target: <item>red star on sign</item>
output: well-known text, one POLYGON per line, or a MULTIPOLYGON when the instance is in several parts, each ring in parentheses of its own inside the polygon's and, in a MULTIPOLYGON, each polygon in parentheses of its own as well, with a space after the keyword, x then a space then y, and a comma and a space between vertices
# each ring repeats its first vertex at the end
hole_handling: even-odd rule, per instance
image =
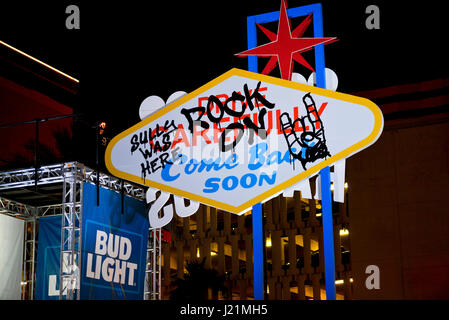
POLYGON ((281 74, 281 78, 291 80, 293 65, 293 59, 314 72, 313 67, 304 59, 301 53, 311 50, 315 46, 319 44, 327 44, 338 40, 335 37, 331 38, 301 38, 310 23, 312 19, 312 13, 296 28, 291 32, 290 22, 287 16, 285 0, 282 0, 277 35, 258 24, 258 26, 270 40, 271 42, 243 52, 236 54, 237 56, 242 57, 253 55, 260 57, 270 56, 271 57, 261 74, 268 74, 273 70, 278 62, 281 74))

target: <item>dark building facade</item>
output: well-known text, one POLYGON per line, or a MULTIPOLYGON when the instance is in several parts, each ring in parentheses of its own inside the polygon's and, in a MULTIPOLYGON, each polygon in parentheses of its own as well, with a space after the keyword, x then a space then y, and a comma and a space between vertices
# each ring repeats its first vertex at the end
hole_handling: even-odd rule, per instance
MULTIPOLYGON (((344 204, 334 203, 334 227, 337 299, 449 299, 449 209, 447 193, 449 188, 449 79, 438 79, 419 83, 402 85, 355 93, 375 101, 383 111, 385 122, 383 134, 374 145, 348 159, 346 167, 346 200, 344 204), (367 288, 368 266, 377 266, 379 271, 379 288, 367 288)), ((325 299, 321 212, 321 201, 302 199, 297 191, 294 198, 277 197, 263 204, 264 218, 266 299, 325 299)), ((252 239, 250 214, 238 216, 201 205, 199 212, 190 218, 178 218, 171 223, 172 241, 163 245, 163 297, 168 299, 174 278, 183 276, 187 260, 205 259, 205 267, 217 269, 226 279, 226 285, 233 299, 249 299, 253 298, 252 277, 252 239)), ((310 182, 314 191, 314 181, 310 182)))
POLYGON ((449 81, 448 78, 357 93, 378 103, 382 110, 386 121, 383 134, 374 145, 349 159, 347 163, 347 179, 350 185, 348 202, 351 226, 351 263, 354 280, 354 297, 360 299, 449 299, 449 198, 447 194, 449 190, 449 81), (365 285, 367 265, 378 265, 380 272, 380 290, 368 290, 365 285))

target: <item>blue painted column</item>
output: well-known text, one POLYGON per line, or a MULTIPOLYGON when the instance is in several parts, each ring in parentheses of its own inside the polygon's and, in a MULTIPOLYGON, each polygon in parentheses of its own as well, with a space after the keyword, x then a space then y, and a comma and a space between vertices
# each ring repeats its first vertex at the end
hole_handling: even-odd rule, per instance
POLYGON ((325 278, 326 296, 327 300, 336 300, 335 273, 335 262, 334 247, 333 226, 332 203, 330 173, 330 167, 328 166, 320 170, 322 206, 322 218, 323 232, 324 252, 325 278))
POLYGON ((252 217, 253 239, 253 267, 254 289, 254 300, 264 300, 264 276, 263 253, 263 217, 262 204, 258 203, 252 207, 252 217))
MULTIPOLYGON (((320 170, 321 188, 322 210, 323 238, 324 248, 325 281, 326 291, 326 300, 336 300, 335 273, 334 237, 333 236, 333 225, 332 202, 330 172, 330 167, 328 166, 320 170)), ((316 80, 316 86, 322 88, 326 88, 325 68, 324 45, 320 44, 315 47, 316 80)), ((323 26, 321 5, 314 13, 314 37, 323 37, 323 26)))

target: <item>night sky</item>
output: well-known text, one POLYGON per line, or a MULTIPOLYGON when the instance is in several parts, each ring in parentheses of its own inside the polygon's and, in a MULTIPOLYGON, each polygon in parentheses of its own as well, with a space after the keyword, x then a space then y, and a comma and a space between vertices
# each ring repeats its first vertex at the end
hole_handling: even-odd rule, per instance
MULTIPOLYGON (((179 90, 190 92, 233 67, 247 69, 247 58, 240 58, 233 55, 246 49, 246 16, 280 10, 280 0, 263 1, 125 1, 121 2, 101 1, 57 1, 44 3, 16 1, 12 4, 1 3, 0 18, 0 39, 73 76, 80 79, 80 95, 82 107, 107 117, 126 119, 131 122, 138 122, 138 109, 142 99, 154 94, 166 99, 172 93, 179 90), (65 26, 65 7, 70 4, 79 4, 81 15, 81 30, 68 30, 65 26)), ((339 91, 348 93, 400 84, 448 77, 447 47, 445 34, 447 30, 447 14, 440 1, 411 2, 407 1, 323 1, 324 36, 337 37, 339 41, 325 46, 326 66, 336 71, 339 77, 339 91), (365 26, 366 15, 365 8, 371 4, 377 5, 380 10, 380 30, 368 30, 365 26)), ((318 1, 288 0, 286 5, 290 8, 313 3, 318 1)), ((301 73, 307 78, 311 71, 295 63, 295 72, 301 73)), ((259 45, 270 41, 261 33, 258 38, 259 45)), ((303 56, 312 64, 314 60, 312 51, 303 56)), ((277 23, 265 25, 274 32, 277 32, 277 23)), ((301 22, 302 18, 292 19, 293 28, 301 22)), ((272 75, 280 74, 277 67, 272 75)), ((310 29, 304 36, 312 36, 310 29)), ((262 59, 258 67, 265 66, 262 59)))

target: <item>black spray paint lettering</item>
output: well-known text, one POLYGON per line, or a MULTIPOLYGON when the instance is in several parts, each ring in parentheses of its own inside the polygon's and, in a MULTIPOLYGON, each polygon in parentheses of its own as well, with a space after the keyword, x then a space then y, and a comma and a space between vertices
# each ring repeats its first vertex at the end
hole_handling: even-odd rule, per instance
POLYGON ((147 174, 151 174, 165 167, 165 164, 173 164, 168 160, 170 156, 169 150, 172 144, 172 140, 171 133, 178 129, 176 125, 175 126, 174 120, 167 120, 162 127, 158 123, 154 129, 150 128, 144 131, 134 134, 131 139, 131 154, 138 150, 144 158, 144 162, 141 163, 141 173, 144 180, 147 174))
POLYGON ((221 152, 233 149, 239 142, 243 136, 246 127, 250 132, 249 143, 252 144, 254 140, 254 133, 257 133, 262 139, 266 139, 267 134, 265 126, 265 116, 267 112, 266 108, 273 109, 276 105, 268 101, 259 91, 261 83, 260 80, 252 94, 245 83, 243 87, 244 95, 238 92, 233 91, 231 96, 223 103, 216 95, 210 95, 206 107, 194 107, 189 109, 185 108, 181 109, 181 113, 185 116, 189 124, 188 128, 192 134, 194 122, 204 129, 209 129, 210 125, 207 121, 201 120, 205 114, 208 120, 219 125, 225 114, 240 119, 244 114, 248 107, 252 112, 256 107, 259 111, 258 116, 258 126, 248 117, 243 118, 243 124, 239 122, 235 122, 228 125, 221 135, 220 138, 219 148, 221 152), (235 130, 239 130, 238 135, 232 143, 226 145, 226 135, 235 130), (229 106, 237 101, 241 102, 241 110, 234 110, 229 106), (214 104, 218 106, 219 114, 214 116, 211 111, 214 104), (194 120, 191 115, 199 112, 198 118, 194 120), (260 107, 261 103, 264 106, 260 107))
MULTIPOLYGON (((170 145, 170 133, 171 133, 178 129, 173 120, 166 120, 163 127, 158 124, 154 129, 150 128, 144 131, 139 132, 134 134, 131 139, 131 154, 137 150, 142 144, 146 148, 149 143, 153 146, 153 140, 162 136, 164 147, 167 145, 170 145)), ((159 141, 156 141, 153 148, 162 149, 160 145, 159 141)))
POLYGON ((304 170, 306 170, 306 165, 309 161, 311 163, 318 159, 323 159, 331 156, 327 148, 323 123, 319 115, 314 101, 310 93, 308 93, 302 98, 307 114, 308 115, 296 119, 292 122, 290 115, 286 112, 282 113, 280 117, 281 127, 291 155, 295 159, 300 161, 304 170), (298 121, 302 127, 302 133, 298 135, 294 129, 298 121))

